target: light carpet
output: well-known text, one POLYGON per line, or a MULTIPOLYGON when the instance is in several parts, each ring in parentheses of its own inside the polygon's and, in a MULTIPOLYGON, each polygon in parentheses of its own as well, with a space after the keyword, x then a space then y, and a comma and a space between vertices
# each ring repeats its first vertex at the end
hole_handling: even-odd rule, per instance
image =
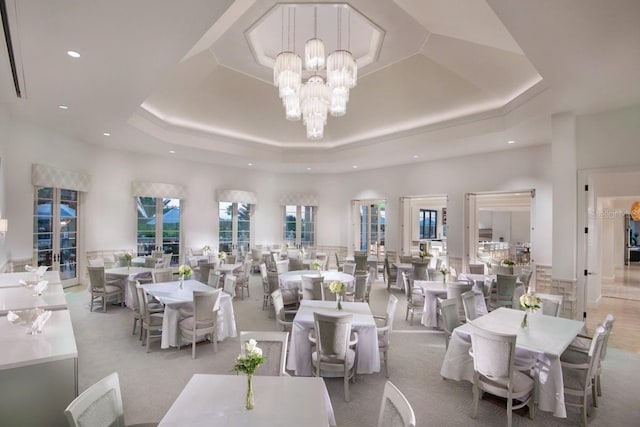
MULTIPOLYGON (((89 296, 86 290, 72 290, 67 294, 79 355, 79 386, 80 392, 110 373, 117 371, 120 377, 127 424, 160 420, 194 373, 229 374, 239 351, 239 338, 228 338, 218 344, 218 352, 214 354, 212 344, 202 343, 197 346, 197 359, 191 359, 191 348, 161 350, 159 340, 152 342, 150 353, 146 353, 135 335, 131 335, 132 311, 112 304, 104 314, 101 310, 89 312, 89 296)), ((403 294, 393 291, 399 299, 389 355, 389 378, 405 395, 414 408, 419 426, 487 426, 506 425, 506 405, 498 400, 487 397, 480 402, 477 419, 470 419, 472 396, 471 383, 443 380, 439 373, 445 350, 443 333, 423 328, 417 316, 412 327, 405 319, 406 306, 403 294)), ((603 395, 599 400, 599 407, 591 410, 588 426, 639 426, 640 410, 637 403, 640 392, 640 355, 610 348, 603 369, 603 395)), ((370 375, 358 375, 356 384, 351 384, 351 403, 343 401, 342 378, 325 380, 332 402, 337 422, 341 426, 376 426, 386 376, 382 372, 370 375)), ((275 320, 261 309, 263 293, 259 275, 251 277, 251 298, 233 300, 238 330, 276 330, 275 320)), ((533 421, 528 418, 525 411, 514 415, 513 426, 564 426, 579 425, 580 417, 577 409, 568 408, 568 418, 560 419, 547 412, 537 411, 533 421)), ((372 290, 371 306, 374 313, 383 315, 389 293, 382 281, 376 281, 372 290)), ((256 405, 260 405, 260 395, 255 395, 256 405)), ((286 401, 281 409, 286 411, 286 401)))

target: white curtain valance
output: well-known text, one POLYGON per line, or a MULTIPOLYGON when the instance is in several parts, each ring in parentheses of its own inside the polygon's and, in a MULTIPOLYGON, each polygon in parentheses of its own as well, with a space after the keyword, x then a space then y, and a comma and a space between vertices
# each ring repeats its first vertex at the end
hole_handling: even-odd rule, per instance
POLYGON ((221 189, 216 190, 216 201, 221 202, 241 203, 250 204, 257 204, 257 196, 254 192, 239 190, 221 189))
POLYGON ((131 187, 132 196, 136 197, 140 196, 147 197, 165 198, 184 199, 186 198, 186 189, 181 185, 137 181, 133 181, 131 187))
POLYGON ((318 206, 318 199, 316 195, 308 194, 289 194, 281 196, 280 200, 280 204, 284 206, 290 205, 311 206, 318 206))
POLYGON ((89 191, 91 184, 91 176, 86 173, 61 169, 47 165, 37 164, 32 164, 32 184, 37 187, 51 187, 85 192, 89 191))

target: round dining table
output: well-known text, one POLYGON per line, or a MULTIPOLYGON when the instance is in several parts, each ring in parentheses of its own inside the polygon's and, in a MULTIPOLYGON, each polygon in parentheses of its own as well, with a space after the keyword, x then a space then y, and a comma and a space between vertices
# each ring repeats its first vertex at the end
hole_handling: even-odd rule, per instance
MULTIPOLYGON (((279 274, 280 286, 283 289, 301 288, 302 278, 303 275, 312 276, 318 276, 318 270, 297 270, 279 274)), ((320 273, 324 278, 325 283, 330 283, 334 281, 340 281, 344 283, 348 291, 353 291, 355 280, 354 276, 349 274, 337 271, 320 271, 320 273)))

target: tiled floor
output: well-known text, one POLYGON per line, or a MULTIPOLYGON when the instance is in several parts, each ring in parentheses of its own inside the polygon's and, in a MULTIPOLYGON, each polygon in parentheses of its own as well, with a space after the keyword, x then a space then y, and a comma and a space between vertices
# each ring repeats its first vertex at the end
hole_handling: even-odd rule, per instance
POLYGON ((598 309, 587 311, 587 326, 590 333, 594 330, 595 326, 603 321, 608 312, 615 316, 616 320, 609 342, 609 346, 622 349, 640 354, 640 265, 634 264, 624 268, 617 269, 614 283, 603 284, 603 297, 598 309))

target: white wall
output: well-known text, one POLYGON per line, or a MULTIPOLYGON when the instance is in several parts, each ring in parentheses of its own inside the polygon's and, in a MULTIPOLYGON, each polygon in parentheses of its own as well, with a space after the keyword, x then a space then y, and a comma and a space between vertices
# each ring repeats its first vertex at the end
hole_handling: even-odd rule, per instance
POLYGON ((186 246, 195 247, 217 244, 217 206, 214 192, 219 187, 254 191, 259 195, 255 215, 255 243, 281 242, 281 208, 277 202, 283 193, 316 193, 319 200, 317 245, 348 245, 349 203, 354 199, 386 199, 387 233, 386 243, 388 248, 398 250, 400 242, 400 196, 416 194, 433 194, 448 195, 448 239, 450 256, 463 257, 463 201, 466 192, 505 191, 534 188, 537 195, 536 231, 533 240, 533 254, 536 262, 549 264, 551 259, 551 215, 550 145, 545 145, 412 165, 340 174, 278 174, 248 169, 237 169, 113 150, 87 145, 17 120, 12 120, 5 149, 7 181, 7 210, 12 232, 6 237, 14 258, 32 256, 32 232, 33 188, 31 184, 31 164, 40 163, 68 169, 85 171, 92 175, 92 187, 85 199, 86 233, 84 250, 127 248, 135 248, 135 229, 134 200, 130 193, 131 180, 183 184, 188 190, 183 215, 186 246))
MULTIPOLYGON (((0 105, 0 218, 7 218, 8 214, 5 201, 6 187, 6 182, 5 178, 7 165, 7 160, 5 156, 5 146, 9 140, 7 136, 8 132, 7 127, 7 120, 6 115, 3 114, 3 107, 0 105)), ((0 237, 0 268, 2 268, 8 260, 8 247, 6 237, 4 238, 0 237)), ((9 229, 14 225, 9 223, 9 229)))

